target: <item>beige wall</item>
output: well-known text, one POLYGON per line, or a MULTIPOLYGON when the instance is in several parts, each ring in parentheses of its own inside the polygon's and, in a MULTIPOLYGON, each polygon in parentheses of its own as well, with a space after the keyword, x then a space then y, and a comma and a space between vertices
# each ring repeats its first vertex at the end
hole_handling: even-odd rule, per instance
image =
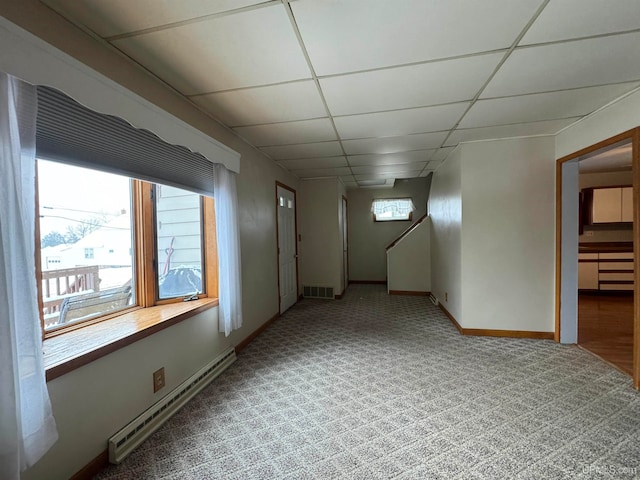
POLYGON ((388 198, 411 197, 416 207, 412 217, 415 221, 426 213, 426 205, 429 194, 430 179, 424 178, 417 178, 406 180, 397 180, 393 188, 363 189, 357 189, 349 190, 349 273, 351 281, 386 281, 386 247, 406 229, 410 226, 412 222, 374 222, 371 211, 372 200, 376 198, 388 198))
POLYGON ((461 147, 457 147, 433 175, 429 198, 429 213, 431 220, 431 292, 459 322, 463 318, 462 301, 462 268, 461 264, 462 256, 462 192, 461 147))
POLYGON ((554 328, 555 215, 555 166, 553 137, 538 137, 463 144, 461 148, 462 158, 462 317, 457 320, 465 328, 553 332, 554 328))
POLYGON ((300 281, 303 286, 314 286, 333 287, 335 296, 342 293, 342 259, 341 200, 344 189, 343 184, 336 178, 304 180, 300 182, 299 209, 299 232, 301 236, 300 246, 300 281))
POLYGON ((431 292, 430 221, 427 217, 418 226, 387 251, 387 285, 388 291, 431 292))
POLYGON ((227 129, 204 114, 165 85, 153 78, 108 47, 77 29, 36 0, 0 3, 0 14, 207 134, 242 154, 241 171, 237 178, 242 262, 244 326, 227 338, 218 332, 217 309, 212 309, 124 348, 48 383, 54 413, 60 433, 60 439, 49 453, 22 477, 28 480, 44 480, 67 479, 107 448, 107 438, 215 357, 227 346, 238 343, 278 312, 276 237, 275 182, 280 181, 298 190, 299 181, 227 129), (158 395, 152 392, 152 371, 165 366, 167 385, 158 395))

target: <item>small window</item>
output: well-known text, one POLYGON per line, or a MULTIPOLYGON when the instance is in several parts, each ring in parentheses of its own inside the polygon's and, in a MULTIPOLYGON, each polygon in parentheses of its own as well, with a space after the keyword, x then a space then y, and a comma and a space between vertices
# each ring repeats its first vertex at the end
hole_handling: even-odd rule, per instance
POLYGON ((155 194, 156 242, 158 265, 158 296, 160 300, 191 295, 197 295, 203 293, 203 254, 202 241, 203 237, 202 206, 201 195, 173 187, 157 185, 155 194))
POLYGON ((393 221, 408 221, 412 220, 412 211, 416 210, 411 198, 396 198, 394 199, 374 199, 372 205, 371 210, 373 214, 374 221, 378 222, 393 221))

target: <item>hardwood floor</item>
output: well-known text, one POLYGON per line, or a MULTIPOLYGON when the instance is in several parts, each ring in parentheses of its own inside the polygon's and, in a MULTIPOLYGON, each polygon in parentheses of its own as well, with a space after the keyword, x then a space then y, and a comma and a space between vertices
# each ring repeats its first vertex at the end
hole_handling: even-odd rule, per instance
POLYGON ((578 344, 607 361, 632 376, 633 370, 633 295, 609 295, 579 294, 578 309, 579 313, 578 330, 578 344))

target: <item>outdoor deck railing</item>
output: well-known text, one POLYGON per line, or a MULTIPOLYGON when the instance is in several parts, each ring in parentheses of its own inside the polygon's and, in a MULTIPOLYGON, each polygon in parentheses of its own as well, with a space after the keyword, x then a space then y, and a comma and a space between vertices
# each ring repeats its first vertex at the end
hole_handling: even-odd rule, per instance
POLYGON ((62 269, 42 271, 42 285, 43 309, 45 329, 57 324, 61 305, 65 298, 88 292, 97 292, 100 290, 99 285, 99 267, 96 265, 62 269))

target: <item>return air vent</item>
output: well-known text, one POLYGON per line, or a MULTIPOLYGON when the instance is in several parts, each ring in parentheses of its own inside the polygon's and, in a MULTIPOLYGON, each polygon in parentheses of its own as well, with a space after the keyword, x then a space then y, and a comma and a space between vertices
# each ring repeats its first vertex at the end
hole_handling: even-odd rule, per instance
POLYGON ((303 296, 306 298, 315 298, 334 299, 334 291, 333 287, 313 286, 303 286, 303 296))
POLYGON ((236 360, 235 350, 230 348, 196 373, 130 423, 109 439, 109 462, 118 464, 185 404, 225 370, 230 365, 236 360))

